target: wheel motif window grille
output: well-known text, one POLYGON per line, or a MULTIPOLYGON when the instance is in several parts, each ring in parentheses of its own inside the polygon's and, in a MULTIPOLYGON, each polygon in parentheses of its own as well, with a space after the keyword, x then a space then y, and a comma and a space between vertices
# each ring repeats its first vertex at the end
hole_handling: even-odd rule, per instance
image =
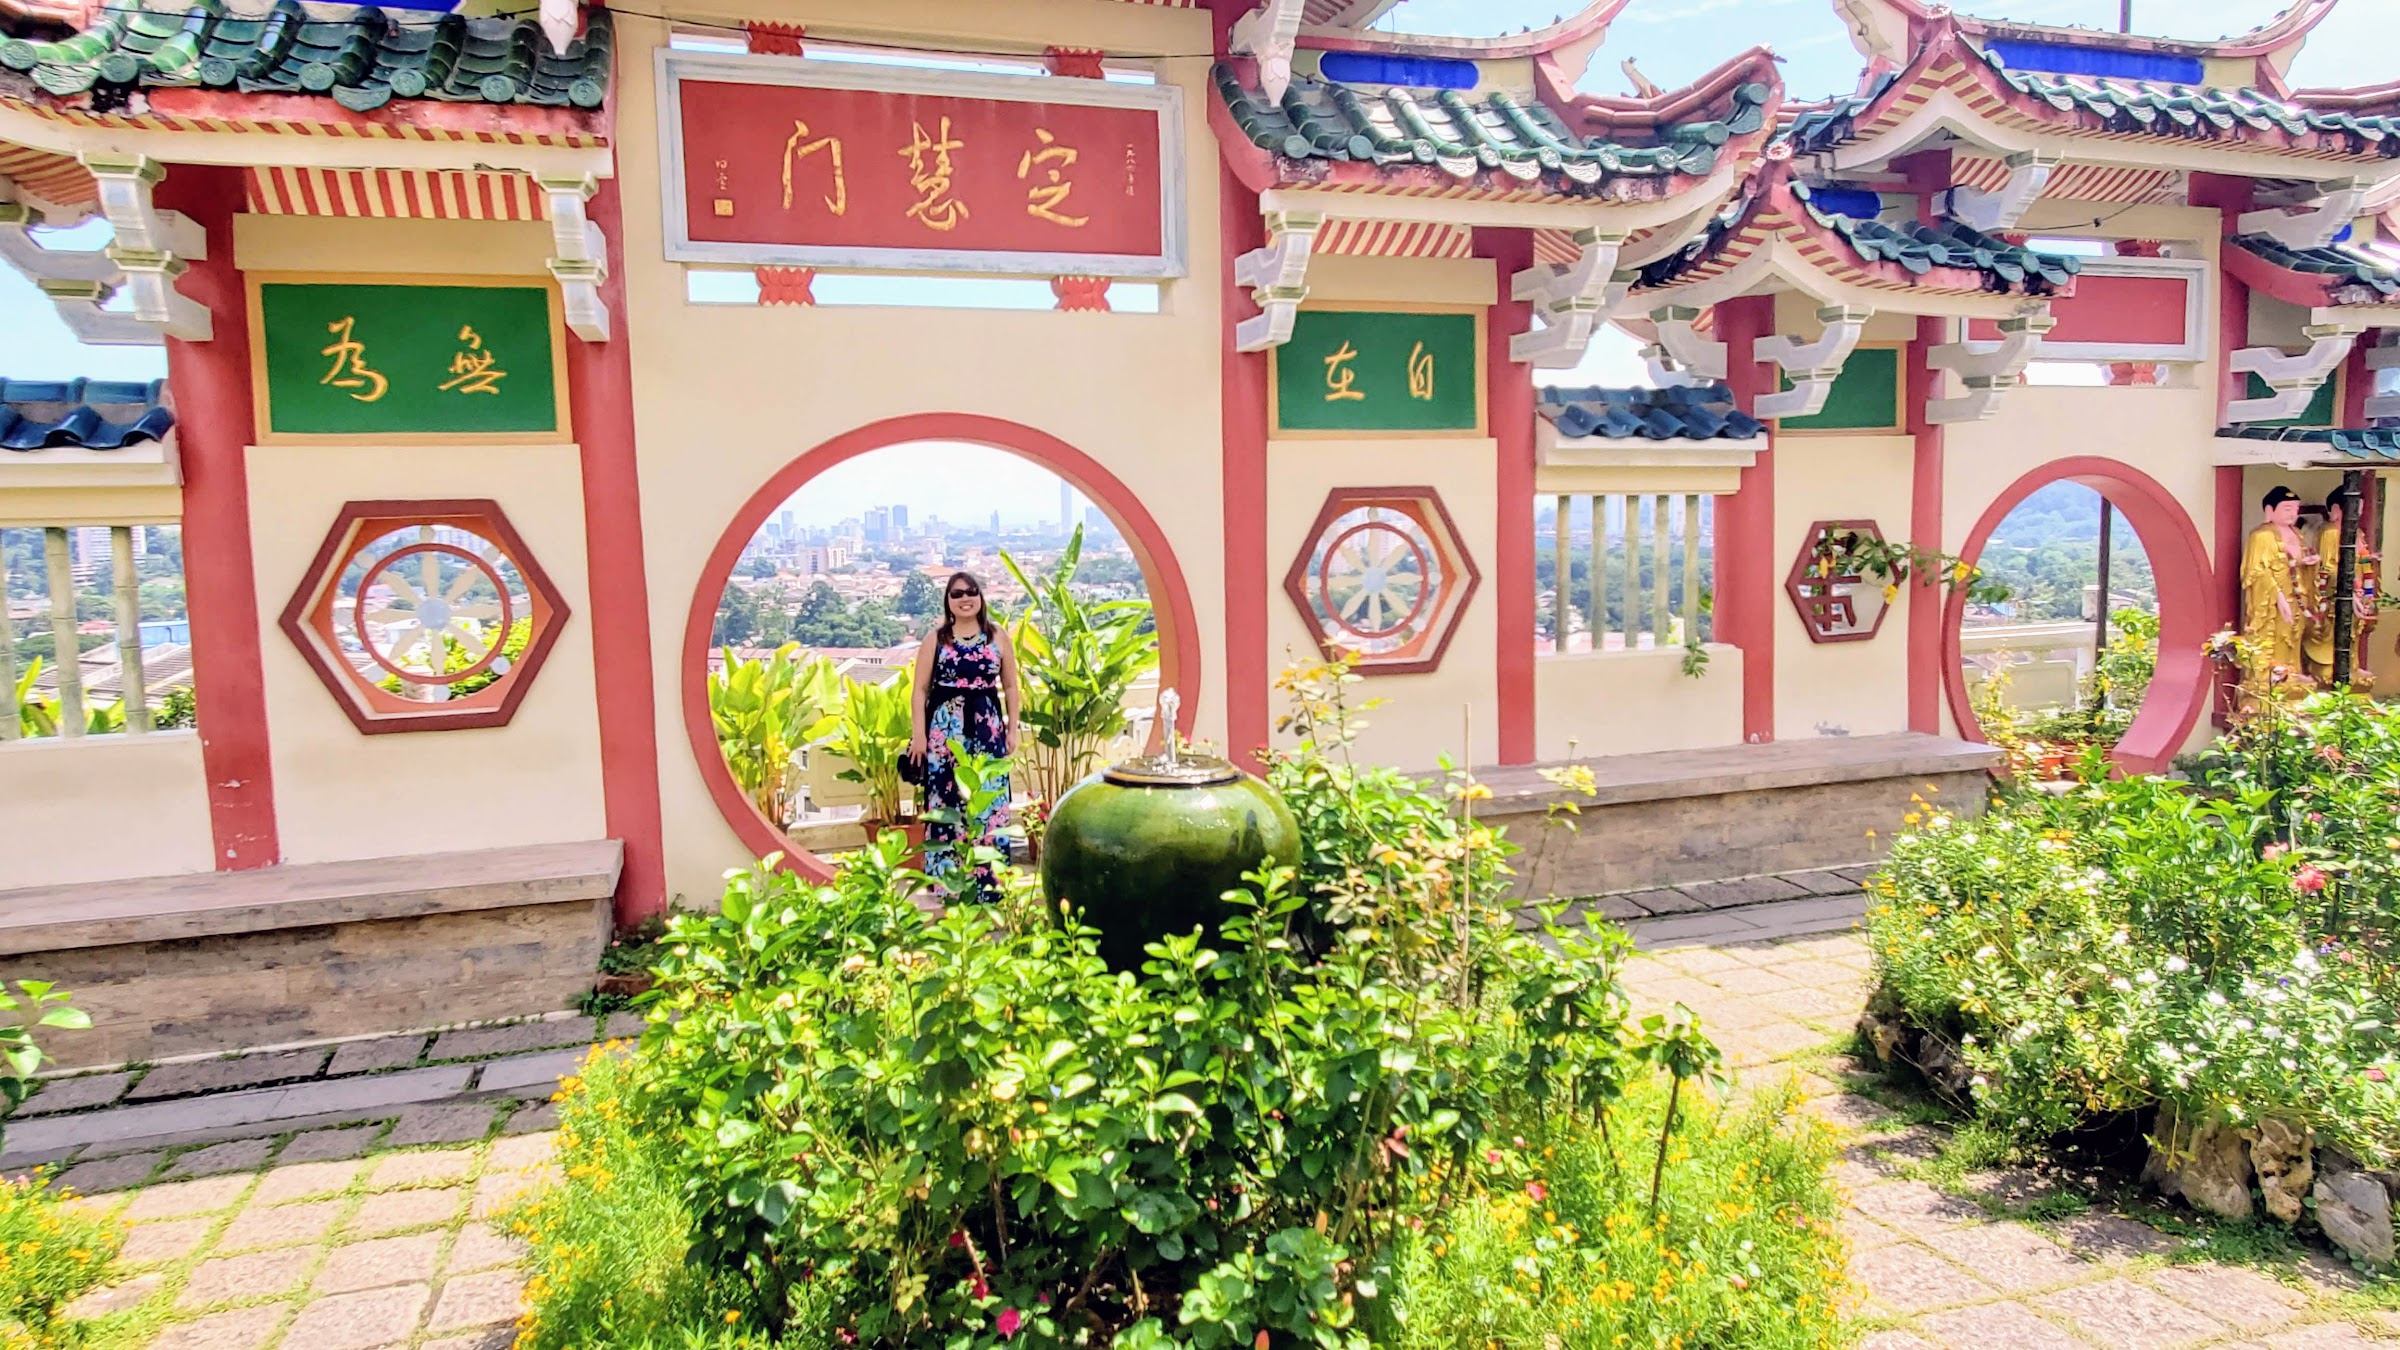
POLYGON ((512 716, 569 612, 496 503, 486 501, 356 502, 344 508, 283 617, 284 629, 362 732, 455 729, 504 725, 512 716))
POLYGON ((1327 656, 1354 655, 1363 675, 1434 670, 1479 579, 1437 494, 1430 488, 1340 489, 1328 496, 1303 551, 1286 577, 1286 591, 1316 634, 1327 656))

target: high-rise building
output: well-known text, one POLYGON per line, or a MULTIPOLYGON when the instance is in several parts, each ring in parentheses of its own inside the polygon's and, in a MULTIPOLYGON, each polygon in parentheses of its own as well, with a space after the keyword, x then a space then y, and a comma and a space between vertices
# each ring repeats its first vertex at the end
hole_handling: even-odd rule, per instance
POLYGON ((898 535, 905 536, 909 526, 909 508, 903 504, 896 504, 889 508, 891 529, 898 535))
MULTIPOLYGON (((113 565, 111 526, 76 526, 71 533, 71 576, 76 584, 82 585, 111 576, 113 565)), ((131 529, 131 549, 137 559, 146 553, 146 527, 134 525, 131 529)))
POLYGON ((1062 534, 1069 532, 1073 524, 1073 505, 1074 493, 1071 484, 1062 479, 1059 486, 1059 529, 1062 534))
POLYGON ((891 509, 886 507, 871 507, 866 511, 863 530, 865 539, 871 543, 885 543, 891 538, 891 509))
POLYGON ((989 531, 996 537, 1001 531, 1001 520, 999 512, 993 511, 990 515, 989 531))

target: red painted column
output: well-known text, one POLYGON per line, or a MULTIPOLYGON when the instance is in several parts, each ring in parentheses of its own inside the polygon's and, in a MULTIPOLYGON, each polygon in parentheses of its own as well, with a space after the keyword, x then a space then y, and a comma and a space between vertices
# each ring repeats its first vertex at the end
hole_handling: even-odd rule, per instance
MULTIPOLYGON (((1739 647, 1743 653, 1743 725, 1745 742, 1762 743, 1775 740, 1775 547, 1774 437, 1770 430, 1753 465, 1741 473, 1737 492, 1716 501, 1714 535, 1716 585, 1713 633, 1715 640, 1739 647)), ((1754 295, 1717 304, 1715 336, 1727 345, 1728 383, 1736 405, 1747 412, 1772 385, 1754 355, 1755 340, 1772 330, 1774 297, 1754 295)))
MULTIPOLYGON (((1938 553, 1942 548, 1945 476, 1945 428, 1929 419, 1927 404, 1941 393, 1941 375, 1930 367, 1929 356, 1932 348, 1948 340, 1948 321, 1923 315, 1908 349, 1909 430, 1913 439, 1910 540, 1916 547, 1938 553)), ((1907 725, 1912 732, 1940 734, 1946 606, 1937 577, 1918 576, 1911 584, 1907 614, 1907 725)))
POLYGON ((1473 238, 1474 255, 1492 260, 1497 274, 1496 299, 1487 317, 1487 424, 1497 448, 1495 471, 1497 510, 1493 571, 1497 636, 1495 657, 1499 762, 1506 764, 1532 763, 1536 757, 1536 662, 1537 582, 1534 507, 1536 468, 1534 428, 1536 398, 1531 367, 1512 359, 1512 336, 1530 329, 1532 305, 1512 298, 1513 278, 1534 263, 1530 231, 1477 229, 1473 238))
MULTIPOLYGON (((2221 466, 2215 471, 2213 549, 2214 583, 2209 588, 2211 633, 2238 626, 2240 610, 2240 569, 2245 531, 2244 472, 2240 466, 2221 466)), ((2218 382, 2218 427, 2223 427, 2226 406, 2245 393, 2245 379, 2230 369, 2232 353, 2248 343, 2249 287, 2223 268, 2220 257, 2217 336, 2214 360, 2218 382)), ((2223 241, 2219 249, 2230 248, 2239 214, 2252 208, 2256 188, 2249 180, 2206 174, 2194 174, 2189 197, 2195 207, 2214 207, 2221 212, 2223 241)), ((2222 725, 2232 709, 2234 689, 2228 679, 2217 700, 2216 719, 2222 725)))
POLYGON ((632 390, 631 336, 624 292, 621 207, 615 180, 602 180, 588 213, 607 238, 609 277, 600 290, 614 322, 610 341, 595 343, 567 335, 570 412, 580 451, 587 544, 588 580, 606 829, 626 850, 614 909, 619 925, 631 925, 666 909, 656 704, 632 390))
MULTIPOLYGON (((1951 339, 1947 320, 1923 315, 1907 351, 1908 428, 1913 440, 1909 539, 1914 546, 1937 553, 1943 549, 1946 430, 1929 419, 1926 405, 1943 391, 1942 377, 1929 366, 1931 349, 1951 339)), ((1910 587, 1905 636, 1907 656, 1907 725, 1911 731, 1935 735, 1941 733, 1947 605, 1938 577, 1918 576, 1910 587)), ((1918 196, 1920 221, 1935 224, 1934 195, 1953 184, 1952 157, 1944 150, 1919 153, 1905 163, 1911 190, 1918 196)))
POLYGON ((212 311, 213 337, 207 342, 166 341, 169 386, 178 414, 177 436, 184 478, 182 531, 195 693, 216 867, 227 872, 271 866, 280 861, 245 458, 254 430, 246 288, 235 262, 231 220, 243 205, 242 177, 237 169, 176 166, 155 192, 158 207, 181 211, 207 231, 210 257, 190 263, 178 289, 212 311))
POLYGON ((1234 259, 1266 243, 1258 195, 1244 187, 1229 167, 1220 168, 1223 324, 1221 374, 1223 555, 1226 638, 1226 696, 1228 748, 1234 758, 1255 769, 1262 767, 1255 754, 1269 743, 1271 682, 1269 626, 1268 497, 1268 356, 1264 353, 1246 353, 1236 350, 1236 325, 1257 310, 1248 289, 1234 281, 1234 259))

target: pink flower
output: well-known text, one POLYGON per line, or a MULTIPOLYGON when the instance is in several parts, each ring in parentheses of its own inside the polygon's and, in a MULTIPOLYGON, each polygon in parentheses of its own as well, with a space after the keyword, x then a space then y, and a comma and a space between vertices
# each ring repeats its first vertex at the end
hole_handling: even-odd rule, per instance
POLYGON ((2321 892, 2326 886, 2328 881, 2327 876, 2312 864, 2303 864, 2295 873, 2293 878, 2296 888, 2307 893, 2321 892))
POLYGON ((1502 1160, 1502 1154, 1496 1149, 1487 1149, 1485 1156, 1489 1165, 1498 1166, 1502 1160))
POLYGON ((975 1298, 979 1300, 991 1297, 987 1281, 980 1272, 973 1276, 971 1281, 975 1298))
POLYGON ((1528 1182, 1526 1189, 1529 1196, 1537 1203, 1545 1202, 1548 1194, 1546 1186, 1540 1181, 1528 1182))
POLYGON ((1002 1311, 996 1319, 996 1329, 1003 1338, 1013 1337, 1022 1325, 1022 1314, 1013 1307, 1002 1311))
POLYGON ((2365 1071, 2365 1076, 2369 1081, 2379 1083, 2387 1081, 2387 1074, 2382 1068, 2370 1068, 2365 1071))
POLYGON ((2280 857, 2289 851, 2289 846, 2280 842, 2268 844, 2263 851, 2264 859, 2271 861, 2280 857))

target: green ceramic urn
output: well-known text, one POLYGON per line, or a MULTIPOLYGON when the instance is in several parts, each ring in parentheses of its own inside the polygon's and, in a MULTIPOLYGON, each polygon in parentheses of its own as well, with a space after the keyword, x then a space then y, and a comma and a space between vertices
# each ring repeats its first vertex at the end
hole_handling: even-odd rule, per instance
POLYGON ((1271 787, 1220 758, 1170 749, 1167 754, 1131 760, 1088 776, 1059 798, 1042 838, 1040 874, 1045 894, 1054 905, 1063 900, 1082 910, 1087 923, 1100 932, 1100 951, 1113 969, 1139 972, 1147 943, 1200 928, 1212 937, 1230 909, 1220 897, 1264 864, 1295 864, 1300 842, 1296 818, 1271 787))

